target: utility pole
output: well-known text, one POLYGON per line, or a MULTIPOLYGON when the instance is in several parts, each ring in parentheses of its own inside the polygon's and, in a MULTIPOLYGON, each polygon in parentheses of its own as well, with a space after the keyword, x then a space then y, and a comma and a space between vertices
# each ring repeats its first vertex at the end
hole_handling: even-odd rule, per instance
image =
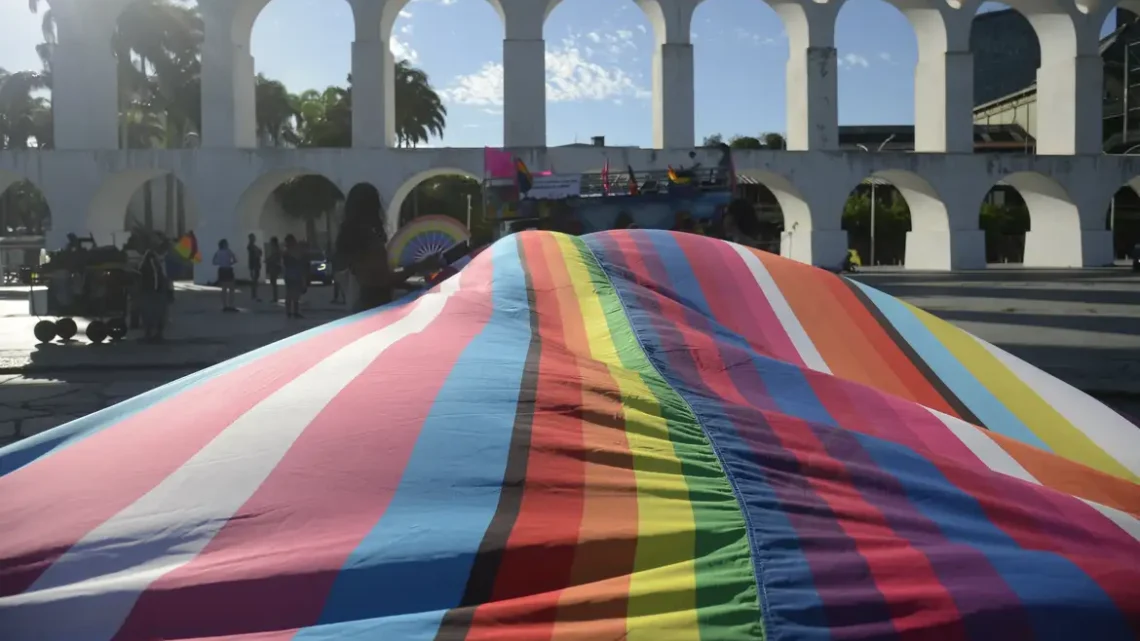
MULTIPOLYGON (((875 266, 876 242, 876 181, 878 180, 873 174, 870 179, 871 183, 870 206, 870 245, 869 266, 875 266)), ((895 136, 895 134, 891 134, 877 147, 876 152, 881 152, 885 147, 895 136)), ((856 145, 864 151, 870 153, 870 149, 861 144, 856 145)))

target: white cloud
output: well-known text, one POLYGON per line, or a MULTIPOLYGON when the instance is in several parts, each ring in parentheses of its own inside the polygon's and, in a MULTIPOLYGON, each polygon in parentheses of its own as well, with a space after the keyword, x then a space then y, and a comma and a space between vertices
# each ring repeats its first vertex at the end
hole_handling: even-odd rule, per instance
POLYGON ((413 17, 413 13, 405 9, 401 9, 398 13, 398 18, 409 19, 413 17))
MULTIPOLYGON (((603 64, 594 59, 597 51, 592 48, 578 45, 582 39, 607 45, 605 51, 613 55, 636 48, 631 31, 620 31, 614 34, 592 32, 579 37, 571 36, 555 47, 547 49, 545 56, 547 100, 552 102, 617 101, 626 98, 647 99, 650 94, 628 73, 617 64, 603 64)), ((475 73, 456 77, 449 87, 440 92, 444 99, 453 103, 486 107, 503 105, 503 69, 502 64, 487 62, 475 73)))
POLYGON ((396 60, 407 60, 413 64, 418 62, 418 52, 408 44, 404 42, 394 35, 391 39, 390 44, 390 49, 396 60))
POLYGON ((838 62, 839 66, 849 68, 861 67, 865 68, 869 67, 869 62, 867 58, 861 55, 852 53, 848 53, 841 56, 838 62))

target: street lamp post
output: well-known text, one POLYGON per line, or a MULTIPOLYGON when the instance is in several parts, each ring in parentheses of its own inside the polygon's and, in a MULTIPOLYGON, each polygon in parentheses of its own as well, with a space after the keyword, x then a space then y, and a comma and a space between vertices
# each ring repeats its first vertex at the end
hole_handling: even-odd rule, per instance
MULTIPOLYGON (((872 174, 871 179, 870 210, 870 244, 869 265, 875 266, 876 242, 876 178, 872 174)), ((881 152, 885 147, 896 135, 892 134, 877 147, 876 152, 881 152)), ((870 150, 865 146, 857 143, 857 147, 866 152, 870 153, 870 150)))

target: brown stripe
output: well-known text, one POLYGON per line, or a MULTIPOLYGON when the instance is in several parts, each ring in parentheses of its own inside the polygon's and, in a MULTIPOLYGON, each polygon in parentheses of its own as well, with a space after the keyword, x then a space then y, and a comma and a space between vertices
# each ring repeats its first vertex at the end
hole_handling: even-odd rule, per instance
POLYGON ((906 356, 932 387, 947 403, 961 419, 980 427, 986 427, 958 396, 953 393, 890 322, 878 307, 869 298, 855 282, 845 277, 841 277, 841 281, 852 291, 854 295, 866 309, 895 344, 906 356))
POLYGON ((509 537, 518 517, 524 491, 537 392, 541 346, 535 293, 523 246, 516 236, 527 290, 531 336, 517 403, 516 414, 500 498, 494 515, 477 552, 462 599, 458 607, 450 609, 444 616, 436 636, 436 641, 463 641, 469 632, 477 606, 491 600, 496 578, 509 537))

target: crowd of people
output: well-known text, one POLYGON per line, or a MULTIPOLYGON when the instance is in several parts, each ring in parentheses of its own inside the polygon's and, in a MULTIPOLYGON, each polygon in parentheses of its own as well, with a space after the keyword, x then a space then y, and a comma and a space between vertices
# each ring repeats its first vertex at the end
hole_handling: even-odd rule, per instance
MULTIPOLYGON (((431 256, 409 267, 393 268, 389 265, 383 207, 379 192, 369 184, 361 184, 352 188, 346 197, 343 220, 336 237, 330 262, 333 273, 333 303, 349 302, 348 290, 352 290, 352 311, 363 311, 392 302, 394 290, 405 288, 411 278, 436 272, 444 266, 441 257, 431 256)), ((301 318, 301 300, 308 288, 311 273, 309 255, 305 247, 291 234, 285 236, 283 242, 272 236, 263 251, 254 234, 249 234, 246 250, 246 265, 250 278, 250 298, 260 301, 263 274, 269 287, 271 303, 279 300, 279 281, 284 283, 284 307, 287 318, 301 318)), ((761 227, 752 204, 739 199, 731 202, 720 217, 710 224, 700 223, 687 214, 678 214, 673 230, 712 236, 751 246, 758 245, 761 227)), ((213 257, 222 299, 222 311, 235 312, 234 299, 237 290, 235 269, 240 261, 226 240, 221 240, 213 257)), ((580 221, 568 220, 556 226, 551 223, 524 223, 511 231, 538 228, 554 229, 568 233, 581 233, 580 221)), ((634 217, 623 211, 614 222, 615 229, 636 228, 634 217)))

